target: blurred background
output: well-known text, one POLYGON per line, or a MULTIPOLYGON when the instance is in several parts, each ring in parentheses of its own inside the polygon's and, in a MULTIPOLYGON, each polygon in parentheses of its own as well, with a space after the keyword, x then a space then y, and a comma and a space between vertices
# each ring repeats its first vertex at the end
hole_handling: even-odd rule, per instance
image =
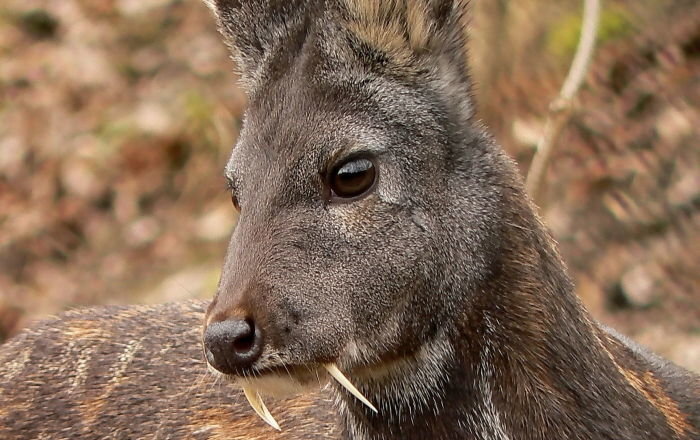
MULTIPOLYGON (((207 9, 196 0, 3 0, 0 6, 0 342, 36 318, 81 305, 161 302, 193 297, 210 298, 214 293, 225 246, 235 219, 221 174, 237 135, 246 97, 237 87, 232 64, 207 9)), ((572 120, 559 139, 547 176, 541 211, 560 244, 584 302, 597 318, 679 363, 700 373, 700 5, 696 0, 604 1, 598 48, 572 120)), ((476 96, 481 117, 526 173, 550 102, 556 97, 578 43, 582 2, 570 0, 474 0, 471 51, 476 96)))

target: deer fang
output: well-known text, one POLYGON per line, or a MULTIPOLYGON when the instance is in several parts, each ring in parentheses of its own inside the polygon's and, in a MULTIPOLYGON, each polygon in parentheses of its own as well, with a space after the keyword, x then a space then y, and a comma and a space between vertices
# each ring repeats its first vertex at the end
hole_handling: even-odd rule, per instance
POLYGON ((243 384, 242 389, 243 387, 244 394, 251 406, 260 418, 275 429, 281 431, 280 426, 272 416, 268 409, 261 398, 258 392, 248 384, 243 384))
POLYGON ((325 364, 324 367, 333 378, 342 386, 364 404, 369 408, 376 413, 379 411, 369 401, 348 379, 337 367, 333 362, 329 364, 325 364))

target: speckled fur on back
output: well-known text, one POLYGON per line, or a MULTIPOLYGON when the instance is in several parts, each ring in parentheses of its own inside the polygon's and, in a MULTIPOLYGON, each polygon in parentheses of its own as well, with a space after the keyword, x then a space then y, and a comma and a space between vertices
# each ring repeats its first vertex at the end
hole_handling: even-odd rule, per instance
MULTIPOLYGON (((211 439, 270 439, 270 431, 248 407, 241 393, 224 381, 218 380, 206 370, 199 341, 206 303, 197 301, 152 306, 106 307, 66 313, 23 332, 0 349, 0 439, 211 439)), ((339 432, 328 393, 317 393, 269 406, 281 422, 296 427, 280 435, 282 439, 323 439, 336 436, 339 432)))
POLYGON ((516 167, 475 120, 465 53, 466 0, 207 0, 232 50, 250 99, 243 130, 225 172, 242 213, 230 243, 216 296, 204 315, 201 304, 187 303, 154 307, 110 308, 68 314, 25 333, 0 349, 0 434, 23 438, 284 438, 541 440, 654 439, 696 440, 700 438, 700 383, 698 377, 647 352, 591 319, 577 298, 555 244, 526 196, 516 167), (319 384, 326 382, 320 366, 334 362, 379 410, 376 414, 339 386, 277 403, 270 409, 284 430, 278 435, 256 418, 229 381, 241 379, 238 373, 206 375, 200 347, 201 327, 233 319, 248 319, 264 334, 262 354, 247 370, 250 385, 272 394, 317 372, 319 384), (378 176, 364 196, 341 201, 329 196, 328 175, 337 164, 357 156, 372 158, 378 176))

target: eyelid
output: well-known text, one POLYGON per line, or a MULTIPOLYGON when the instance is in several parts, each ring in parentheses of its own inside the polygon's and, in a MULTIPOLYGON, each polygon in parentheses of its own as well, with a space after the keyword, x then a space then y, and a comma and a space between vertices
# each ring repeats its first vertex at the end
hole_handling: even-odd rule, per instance
POLYGON ((375 151, 364 149, 363 150, 357 149, 355 150, 346 151, 341 150, 332 156, 327 166, 324 174, 326 178, 331 175, 331 173, 346 164, 353 161, 364 159, 374 163, 381 156, 375 151))
POLYGON ((388 150, 381 142, 377 143, 355 143, 342 146, 333 150, 328 157, 325 169, 328 174, 331 170, 341 163, 347 162, 354 159, 365 158, 369 158, 380 159, 388 150))

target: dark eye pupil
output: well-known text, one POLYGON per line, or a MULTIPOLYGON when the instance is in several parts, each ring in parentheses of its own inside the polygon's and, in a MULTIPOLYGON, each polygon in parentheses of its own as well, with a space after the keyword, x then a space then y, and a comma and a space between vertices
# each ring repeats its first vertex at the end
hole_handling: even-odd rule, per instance
POLYGON ((369 189, 375 181, 375 168, 373 163, 367 159, 358 159, 346 163, 336 169, 332 176, 331 183, 331 188, 338 197, 349 198, 360 195, 369 189))

